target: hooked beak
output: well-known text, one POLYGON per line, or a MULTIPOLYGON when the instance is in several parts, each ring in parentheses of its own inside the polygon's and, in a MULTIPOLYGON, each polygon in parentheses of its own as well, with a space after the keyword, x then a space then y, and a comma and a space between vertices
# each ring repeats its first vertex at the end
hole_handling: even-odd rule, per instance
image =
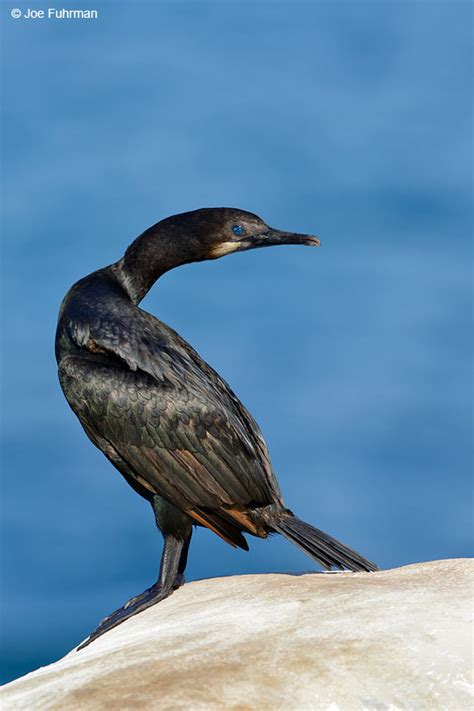
POLYGON ((253 248, 269 246, 284 245, 291 244, 313 246, 320 246, 320 240, 316 237, 311 235, 287 232, 271 228, 266 231, 242 240, 242 248, 253 248))

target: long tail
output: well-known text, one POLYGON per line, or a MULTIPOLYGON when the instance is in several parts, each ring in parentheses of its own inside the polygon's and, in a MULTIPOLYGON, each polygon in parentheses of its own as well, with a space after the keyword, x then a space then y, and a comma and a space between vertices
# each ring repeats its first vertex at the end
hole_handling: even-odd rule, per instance
POLYGON ((274 529, 300 548, 308 555, 327 569, 333 567, 355 571, 378 571, 378 566, 363 557, 337 540, 320 530, 292 515, 282 514, 273 524, 274 529))

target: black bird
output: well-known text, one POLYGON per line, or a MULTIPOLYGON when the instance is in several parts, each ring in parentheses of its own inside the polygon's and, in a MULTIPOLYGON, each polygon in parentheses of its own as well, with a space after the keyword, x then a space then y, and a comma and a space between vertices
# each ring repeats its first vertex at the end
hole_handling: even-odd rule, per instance
POLYGON ((179 265, 216 258, 245 249, 285 244, 320 245, 317 237, 274 230, 255 214, 232 208, 205 208, 166 218, 145 231, 129 246, 122 259, 83 278, 71 287, 61 306, 56 337, 56 352, 61 386, 67 400, 92 442, 100 449, 138 494, 149 501, 165 541, 157 583, 104 619, 82 646, 83 647, 111 628, 170 595, 182 583, 193 525, 206 526, 232 546, 249 550, 243 532, 263 538, 279 532, 324 567, 365 571, 377 570, 377 566, 323 532, 295 517, 283 502, 264 439, 255 421, 225 382, 174 330, 137 306, 161 274, 179 265))

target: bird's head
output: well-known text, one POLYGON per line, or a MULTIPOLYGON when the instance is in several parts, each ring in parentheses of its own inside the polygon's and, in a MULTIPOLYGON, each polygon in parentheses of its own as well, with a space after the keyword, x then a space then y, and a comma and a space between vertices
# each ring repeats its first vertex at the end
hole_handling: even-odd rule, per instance
POLYGON ((195 254, 199 253, 199 260, 215 259, 232 253, 261 247, 294 244, 313 246, 319 246, 320 240, 315 236, 284 231, 271 227, 255 214, 235 208, 203 208, 170 218, 166 222, 173 221, 176 226, 177 220, 181 221, 189 240, 184 240, 183 248, 191 248, 195 254))
POLYGON ((165 218, 146 230, 128 248, 124 256, 114 267, 133 300, 138 303, 154 282, 165 272, 182 264, 220 258, 225 255, 240 251, 269 246, 292 244, 315 246, 320 244, 319 239, 315 236, 278 230, 271 227, 255 214, 234 208, 203 208, 165 218))

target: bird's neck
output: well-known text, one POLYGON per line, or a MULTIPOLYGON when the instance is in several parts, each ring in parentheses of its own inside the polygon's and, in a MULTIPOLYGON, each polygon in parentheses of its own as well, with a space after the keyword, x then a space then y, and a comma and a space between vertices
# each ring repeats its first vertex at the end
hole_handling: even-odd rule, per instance
POLYGON ((130 245, 121 259, 110 267, 113 273, 127 293, 133 303, 138 304, 144 297, 156 281, 166 272, 178 266, 196 260, 190 252, 184 253, 178 235, 174 235, 172 231, 160 229, 159 225, 147 230, 130 245))

